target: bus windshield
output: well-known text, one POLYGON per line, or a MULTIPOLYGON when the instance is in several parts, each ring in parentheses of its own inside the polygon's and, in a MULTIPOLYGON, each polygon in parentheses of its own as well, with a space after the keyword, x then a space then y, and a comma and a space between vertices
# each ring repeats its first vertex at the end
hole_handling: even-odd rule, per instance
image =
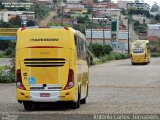
POLYGON ((132 52, 136 54, 143 53, 145 52, 145 43, 141 42, 143 43, 138 42, 134 42, 136 43, 133 43, 131 47, 132 47, 132 52))

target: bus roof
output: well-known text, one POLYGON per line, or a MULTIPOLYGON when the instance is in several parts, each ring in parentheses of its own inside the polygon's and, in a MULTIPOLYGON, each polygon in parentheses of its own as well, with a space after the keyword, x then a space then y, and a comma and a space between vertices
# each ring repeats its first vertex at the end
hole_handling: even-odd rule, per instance
POLYGON ((83 34, 79 31, 72 28, 72 27, 58 26, 30 26, 32 27, 28 27, 20 28, 19 31, 22 31, 28 29, 33 29, 42 28, 46 29, 44 28, 48 29, 46 28, 59 29, 64 29, 69 30, 75 34, 83 38, 84 40, 85 38, 84 34, 83 34))
POLYGON ((134 40, 130 43, 141 42, 149 43, 149 40, 134 40))

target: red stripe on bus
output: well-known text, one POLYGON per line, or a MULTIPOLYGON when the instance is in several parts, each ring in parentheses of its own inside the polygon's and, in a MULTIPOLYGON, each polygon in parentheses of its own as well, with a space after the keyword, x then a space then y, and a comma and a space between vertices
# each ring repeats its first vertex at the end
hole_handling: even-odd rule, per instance
POLYGON ((54 46, 33 46, 29 47, 26 48, 62 48, 64 47, 54 46))

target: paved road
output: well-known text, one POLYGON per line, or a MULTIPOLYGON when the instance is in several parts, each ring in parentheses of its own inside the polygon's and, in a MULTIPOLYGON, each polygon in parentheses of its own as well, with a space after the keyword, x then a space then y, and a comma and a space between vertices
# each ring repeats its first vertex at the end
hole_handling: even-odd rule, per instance
POLYGON ((10 60, 12 59, 9 58, 0 58, 0 66, 9 65, 10 64, 10 60))
POLYGON ((133 28, 134 27, 130 25, 129 31, 130 29, 130 34, 131 38, 130 36, 131 40, 135 40, 139 39, 139 37, 135 32, 133 28))
POLYGON ((41 21, 40 21, 38 25, 41 26, 47 26, 52 20, 55 15, 56 17, 56 12, 55 11, 51 11, 49 14, 49 16, 48 16, 41 21))
MULTIPOLYGON (((44 117, 50 119, 54 116, 56 118, 63 118, 63 114, 71 114, 72 118, 75 119, 77 114, 122 114, 147 114, 160 113, 160 73, 159 75, 160 67, 160 58, 152 58, 150 65, 141 65, 131 66, 129 59, 125 60, 114 61, 99 65, 94 66, 90 68, 90 79, 89 94, 86 105, 81 105, 80 109, 75 110, 69 109, 61 104, 60 103, 61 107, 57 106, 45 106, 41 110, 37 111, 32 111, 28 112, 24 110, 22 105, 16 102, 15 93, 15 84, 0 84, 0 113, 8 112, 6 114, 13 114, 24 115, 29 114, 29 116, 36 117, 37 120, 44 117)), ((93 116, 87 116, 86 120, 87 119, 92 118, 93 116)), ((28 116, 22 117, 27 120, 28 116)), ((69 119, 65 115, 65 119, 69 119)))

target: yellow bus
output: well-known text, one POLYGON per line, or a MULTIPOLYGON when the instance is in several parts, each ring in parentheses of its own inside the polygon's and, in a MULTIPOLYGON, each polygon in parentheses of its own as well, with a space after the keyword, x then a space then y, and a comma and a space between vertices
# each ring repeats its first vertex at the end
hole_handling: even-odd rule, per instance
POLYGON ((130 59, 132 64, 135 65, 133 64, 138 64, 142 63, 147 64, 150 62, 150 52, 148 48, 148 45, 149 41, 147 40, 135 40, 131 42, 130 45, 130 59))
POLYGON ((79 108, 80 104, 85 104, 88 93, 89 75, 88 50, 87 43, 85 37, 81 32, 77 31, 72 28, 68 27, 57 27, 51 26, 53 27, 31 27, 18 29, 17 33, 16 52, 16 94, 18 103, 23 103, 25 109, 30 110, 39 108, 40 103, 45 102, 56 102, 63 101, 71 103, 70 106, 74 109, 79 108))

